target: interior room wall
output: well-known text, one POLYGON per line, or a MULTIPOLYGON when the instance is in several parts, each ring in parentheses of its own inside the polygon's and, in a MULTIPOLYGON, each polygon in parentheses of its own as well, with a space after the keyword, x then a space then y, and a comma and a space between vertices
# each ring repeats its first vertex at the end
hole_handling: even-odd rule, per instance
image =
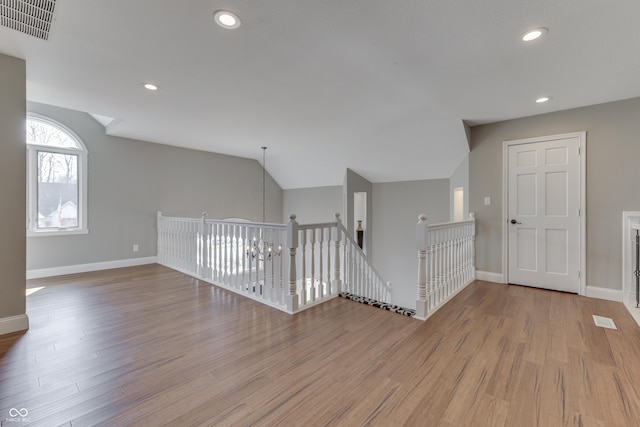
POLYGON ((418 263, 416 241, 416 226, 419 214, 426 214, 430 224, 448 222, 450 214, 449 209, 449 179, 437 179, 373 184, 373 210, 376 220, 372 230, 374 243, 372 263, 384 279, 393 283, 393 303, 408 308, 414 308, 417 295, 417 279, 418 263))
POLYGON ((470 210, 477 213, 476 268, 481 271, 503 274, 502 257, 502 146, 504 141, 582 131, 586 131, 587 148, 586 153, 586 285, 619 290, 622 284, 622 211, 640 211, 640 162, 640 97, 626 100, 573 109, 473 127, 471 131, 471 151, 469 157, 470 210), (492 205, 484 206, 483 200, 485 196, 492 196, 492 205))
MULTIPOLYGON (((256 221, 262 221, 262 166, 257 160, 236 157, 163 145, 106 135, 103 127, 88 114, 44 104, 28 102, 28 110, 53 119, 73 130, 88 147, 88 218, 89 234, 81 235, 29 237, 27 248, 27 266, 29 270, 156 256, 156 211, 162 211, 165 216, 199 217, 203 211, 212 219, 241 218, 256 221), (139 252, 132 252, 133 244, 139 245, 139 252)), ((266 222, 280 222, 282 218, 283 196, 281 187, 267 173, 266 188, 266 222)), ((24 205, 21 205, 21 219, 24 220, 24 205)))
POLYGON ((26 66, 23 60, 0 54, 0 118, 0 194, 2 198, 2 221, 0 221, 0 334, 26 329, 28 325, 25 294, 26 282, 25 268, 26 264, 26 220, 25 216, 26 196, 26 129, 25 125, 26 109, 26 66))
POLYGON ((328 186, 322 187, 283 190, 283 216, 282 223, 288 222, 290 213, 297 215, 297 222, 301 224, 305 224, 329 222, 334 220, 335 213, 340 213, 342 218, 342 186, 328 186))

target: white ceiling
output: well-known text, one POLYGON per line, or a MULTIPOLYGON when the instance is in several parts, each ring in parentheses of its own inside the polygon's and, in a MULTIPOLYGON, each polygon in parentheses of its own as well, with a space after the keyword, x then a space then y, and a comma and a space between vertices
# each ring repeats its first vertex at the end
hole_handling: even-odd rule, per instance
POLYGON ((46 42, 0 26, 0 52, 27 60, 27 99, 87 112, 114 119, 105 130, 112 135, 192 148, 262 160, 261 146, 267 146, 267 170, 284 189, 342 184, 346 167, 374 182, 448 178, 469 151, 463 121, 474 125, 640 96, 640 0, 191 0, 59 0, 50 37, 46 42), (233 10, 243 20, 240 29, 226 30, 215 25, 211 14, 218 9, 233 10), (519 37, 528 29, 540 26, 550 28, 546 37, 526 45, 519 37), (144 90, 140 84, 151 80, 162 88, 154 94, 144 90), (554 98, 543 106, 533 101, 543 94, 554 98))

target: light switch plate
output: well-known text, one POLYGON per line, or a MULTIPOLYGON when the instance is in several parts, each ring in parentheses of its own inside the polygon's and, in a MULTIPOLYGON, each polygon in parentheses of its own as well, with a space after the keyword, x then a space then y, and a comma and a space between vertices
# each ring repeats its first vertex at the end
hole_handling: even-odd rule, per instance
POLYGON ((485 196, 484 199, 484 205, 487 206, 491 205, 491 197, 489 196, 485 196))

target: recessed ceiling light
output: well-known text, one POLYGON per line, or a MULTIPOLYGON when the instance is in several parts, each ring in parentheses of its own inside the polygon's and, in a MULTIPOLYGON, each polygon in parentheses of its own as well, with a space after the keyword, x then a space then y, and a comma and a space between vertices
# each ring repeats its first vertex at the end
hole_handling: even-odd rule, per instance
POLYGON ((551 100, 553 98, 549 97, 539 97, 541 98, 536 99, 536 103, 545 103, 551 100))
POLYGON ((157 85, 152 83, 146 82, 147 83, 142 83, 142 86, 146 89, 150 91, 156 91, 160 88, 157 85))
POLYGON ((526 42, 532 41, 537 39, 546 33, 549 29, 542 27, 541 28, 537 28, 530 31, 529 31, 522 36, 522 40, 526 42))
POLYGON ((231 12, 222 10, 219 10, 214 13, 214 18, 216 23, 223 28, 228 29, 234 29, 240 26, 241 22, 238 16, 231 12))

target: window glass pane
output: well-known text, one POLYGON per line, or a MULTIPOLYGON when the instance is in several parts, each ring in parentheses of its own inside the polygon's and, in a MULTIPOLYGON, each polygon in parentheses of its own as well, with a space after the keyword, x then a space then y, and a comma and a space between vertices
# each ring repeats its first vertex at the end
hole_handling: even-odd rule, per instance
POLYGON ((37 191, 38 207, 38 228, 61 228, 78 227, 78 156, 44 151, 37 151, 38 167, 37 191))
POLYGON ((66 132, 57 127, 42 121, 31 118, 27 120, 27 143, 61 148, 82 149, 76 141, 66 132))

